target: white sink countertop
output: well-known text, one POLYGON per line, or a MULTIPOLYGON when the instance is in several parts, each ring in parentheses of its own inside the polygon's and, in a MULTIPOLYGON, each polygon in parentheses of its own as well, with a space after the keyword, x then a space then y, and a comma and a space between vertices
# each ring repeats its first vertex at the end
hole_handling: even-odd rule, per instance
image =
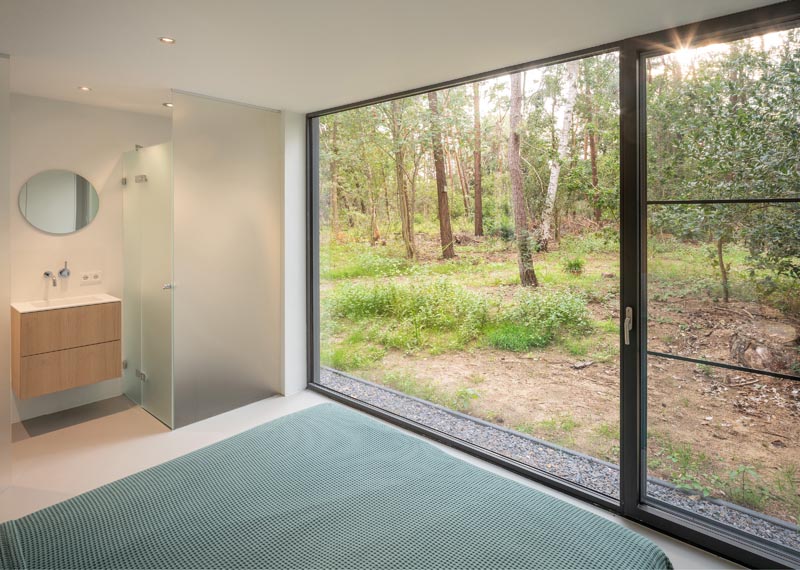
POLYGON ((93 295, 42 300, 27 301, 11 303, 11 307, 20 313, 27 313, 50 310, 82 306, 120 302, 120 299, 107 294, 97 294, 93 295))

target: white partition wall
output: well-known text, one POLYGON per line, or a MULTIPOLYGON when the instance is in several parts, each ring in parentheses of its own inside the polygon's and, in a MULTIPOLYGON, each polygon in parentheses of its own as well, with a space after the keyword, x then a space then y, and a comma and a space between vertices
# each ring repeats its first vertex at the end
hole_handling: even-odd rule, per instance
POLYGON ((283 112, 284 160, 283 219, 283 379, 282 394, 289 395, 305 389, 307 378, 307 353, 306 268, 306 159, 306 125, 305 114, 283 112))
MULTIPOLYGON (((10 398, 10 340, 9 305, 10 301, 9 226, 9 210, 5 207, 0 207, 0 309, 0 371, 0 492, 10 484, 11 467, 10 398)), ((9 204, 9 121, 9 58, 0 53, 0 204, 9 204)))
POLYGON ((278 393, 281 389, 281 270, 283 137, 280 113, 177 92, 173 98, 174 216, 174 362, 175 428, 203 419, 278 393))

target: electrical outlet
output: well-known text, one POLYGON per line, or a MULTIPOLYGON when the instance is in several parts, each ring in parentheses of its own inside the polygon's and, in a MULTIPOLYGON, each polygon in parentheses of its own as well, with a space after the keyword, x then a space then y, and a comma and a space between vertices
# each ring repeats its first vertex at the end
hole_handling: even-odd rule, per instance
POLYGON ((82 272, 80 275, 80 285, 85 286, 102 284, 103 272, 99 270, 93 270, 95 271, 82 272))

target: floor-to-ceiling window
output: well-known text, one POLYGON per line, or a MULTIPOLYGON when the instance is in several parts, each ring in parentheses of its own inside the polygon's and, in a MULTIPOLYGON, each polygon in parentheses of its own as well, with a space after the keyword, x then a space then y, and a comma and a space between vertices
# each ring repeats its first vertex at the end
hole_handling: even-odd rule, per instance
POLYGON ((786 5, 623 42, 619 46, 485 76, 478 81, 310 116, 311 152, 311 378, 314 386, 449 441, 627 515, 749 564, 797 564, 800 547, 800 342, 800 33, 788 22, 799 15, 796 7, 786 5))
POLYGON ((321 383, 615 500, 619 495, 619 61, 614 51, 328 115, 319 120, 320 358, 322 367, 321 383))

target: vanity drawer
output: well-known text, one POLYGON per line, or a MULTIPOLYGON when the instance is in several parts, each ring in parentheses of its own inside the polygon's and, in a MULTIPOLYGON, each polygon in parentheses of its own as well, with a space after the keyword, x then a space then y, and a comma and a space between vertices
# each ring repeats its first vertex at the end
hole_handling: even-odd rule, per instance
POLYGON ((108 342, 121 339, 121 302, 109 303, 18 314, 19 331, 15 331, 19 339, 19 355, 23 357, 78 347, 108 342))
POLYGON ((20 360, 18 377, 14 383, 14 388, 18 398, 26 399, 119 377, 122 375, 121 360, 121 341, 115 341, 23 357, 20 360))

